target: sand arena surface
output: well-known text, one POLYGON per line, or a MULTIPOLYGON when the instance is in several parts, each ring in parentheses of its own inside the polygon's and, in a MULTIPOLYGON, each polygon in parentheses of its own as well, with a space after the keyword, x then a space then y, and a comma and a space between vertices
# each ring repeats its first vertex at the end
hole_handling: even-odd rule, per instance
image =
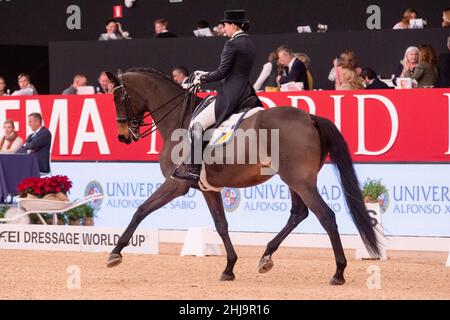
POLYGON ((107 254, 46 252, 28 251, 1 251, 0 268, 0 299, 277 299, 287 299, 291 300, 304 299, 450 299, 450 267, 444 266, 448 253, 440 252, 389 252, 390 261, 354 261, 354 250, 346 250, 348 265, 346 271, 346 285, 339 287, 328 286, 328 282, 335 270, 335 263, 331 249, 282 248, 274 255, 275 267, 268 274, 258 274, 257 267, 260 256, 264 251, 262 247, 235 247, 239 257, 235 270, 236 278, 234 282, 220 283, 218 279, 225 266, 225 257, 180 257, 181 245, 160 244, 161 254, 157 256, 125 254, 123 264, 110 270, 105 267, 107 254), (373 265, 379 266, 381 273, 381 290, 371 290, 367 289, 367 268, 373 265), (68 290, 67 285, 68 276, 67 268, 72 265, 79 266, 81 271, 81 290, 68 290))

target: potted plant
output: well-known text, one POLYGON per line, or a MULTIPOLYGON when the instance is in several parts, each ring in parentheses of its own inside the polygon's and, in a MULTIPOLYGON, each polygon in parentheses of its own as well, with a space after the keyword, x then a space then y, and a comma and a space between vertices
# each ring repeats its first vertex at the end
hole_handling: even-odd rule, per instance
POLYGON ((66 216, 65 218, 66 222, 70 225, 76 225, 93 226, 94 224, 93 220, 94 216, 94 209, 88 204, 84 204, 82 205, 77 207, 66 212, 66 216))
POLYGON ((68 201, 67 193, 69 192, 72 186, 72 183, 67 176, 51 176, 53 177, 39 178, 32 177, 30 178, 26 178, 21 181, 17 187, 21 198, 25 198, 28 197, 42 199, 57 201, 68 201))
POLYGON ((3 219, 5 216, 5 212, 10 208, 7 206, 4 206, 0 207, 0 219, 3 219))
POLYGON ((380 199, 380 197, 383 193, 387 192, 387 188, 383 185, 381 181, 382 179, 377 180, 368 178, 364 183, 363 185, 362 192, 364 200, 367 203, 377 203, 381 205, 382 205, 382 199, 380 199))

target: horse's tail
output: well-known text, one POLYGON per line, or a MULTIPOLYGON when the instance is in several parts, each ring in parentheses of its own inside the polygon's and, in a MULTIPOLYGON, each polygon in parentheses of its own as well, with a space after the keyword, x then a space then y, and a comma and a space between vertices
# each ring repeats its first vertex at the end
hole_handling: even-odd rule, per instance
POLYGON ((332 162, 336 165, 339 172, 347 204, 352 218, 368 251, 374 255, 380 256, 380 244, 370 217, 365 206, 362 194, 353 165, 353 164, 347 144, 338 128, 330 120, 316 116, 311 116, 320 135, 322 150, 322 155, 325 157, 328 152, 332 162))

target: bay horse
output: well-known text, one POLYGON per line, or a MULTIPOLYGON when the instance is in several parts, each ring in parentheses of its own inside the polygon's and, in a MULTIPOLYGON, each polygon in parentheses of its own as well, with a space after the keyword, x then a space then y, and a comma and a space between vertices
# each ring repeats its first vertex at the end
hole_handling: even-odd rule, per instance
MULTIPOLYGON (((279 129, 279 165, 278 174, 283 182, 288 185, 291 195, 292 206, 287 224, 268 244, 260 260, 258 272, 265 273, 273 268, 272 256, 286 237, 308 216, 310 210, 314 213, 330 238, 336 262, 336 271, 330 281, 331 286, 345 284, 344 271, 347 265, 334 213, 319 194, 317 186, 317 176, 328 155, 339 171, 340 178, 349 212, 365 245, 370 253, 376 256, 380 255, 380 246, 370 217, 366 209, 346 141, 333 122, 319 116, 315 116, 296 108, 288 106, 264 110, 244 120, 241 124, 240 129, 279 129)), ((121 142, 129 144, 141 138, 140 131, 145 114, 150 114, 160 133, 164 143, 159 159, 160 167, 165 179, 161 186, 138 208, 116 246, 108 256, 107 267, 114 267, 122 262, 121 250, 126 247, 139 224, 150 214, 176 198, 185 195, 192 186, 188 183, 172 179, 171 173, 176 165, 171 159, 171 152, 177 142, 171 140, 171 133, 178 128, 188 128, 192 114, 192 107, 186 102, 187 110, 183 113, 180 101, 187 97, 187 90, 182 88, 165 75, 154 69, 140 68, 129 70, 117 76, 109 72, 107 74, 114 87, 113 93, 118 125, 118 138, 121 142)), ((244 188, 263 183, 273 177, 261 174, 262 163, 255 164, 213 164, 205 166, 209 183, 216 187, 244 188)), ((202 192, 212 216, 217 231, 223 242, 227 257, 227 263, 219 281, 233 281, 235 277, 233 270, 238 258, 229 236, 228 225, 220 192, 202 192)), ((193 105, 201 100, 192 94, 189 98, 193 105)))

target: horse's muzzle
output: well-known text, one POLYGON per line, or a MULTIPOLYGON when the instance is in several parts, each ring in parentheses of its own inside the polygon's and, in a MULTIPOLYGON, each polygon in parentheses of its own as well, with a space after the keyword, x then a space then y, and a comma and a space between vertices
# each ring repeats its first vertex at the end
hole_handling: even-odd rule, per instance
POLYGON ((132 139, 130 137, 126 138, 125 137, 124 135, 120 135, 119 134, 118 139, 121 143, 130 144, 132 143, 132 139))

